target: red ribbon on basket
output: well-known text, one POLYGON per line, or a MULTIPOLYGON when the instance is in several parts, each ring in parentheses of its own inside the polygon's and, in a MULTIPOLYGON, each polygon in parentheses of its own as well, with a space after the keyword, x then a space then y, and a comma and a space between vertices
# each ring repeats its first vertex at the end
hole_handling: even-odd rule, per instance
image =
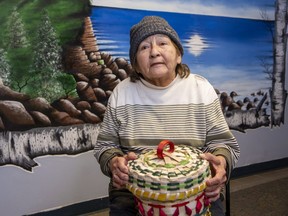
MULTIPOLYGON (((153 216, 154 212, 154 209, 152 208, 158 208, 159 210, 159 216, 167 216, 163 210, 163 208, 164 208, 166 207, 162 205, 150 204, 148 205, 152 207, 148 210, 147 215, 148 216, 153 216)), ((145 212, 143 205, 141 201, 141 200, 136 197, 135 196, 135 200, 137 204, 139 211, 142 216, 145 216, 146 215, 145 212)))
POLYGON ((154 208, 158 208, 159 210, 159 216, 167 216, 165 212, 164 212, 162 208, 164 208, 166 207, 162 205, 150 204, 148 205, 152 207, 148 210, 147 215, 148 216, 153 216, 154 212, 154 208))
POLYGON ((196 203, 197 201, 196 206, 196 213, 198 213, 199 214, 201 210, 203 205, 202 204, 200 200, 204 195, 204 192, 196 198, 196 203))
POLYGON ((174 213, 173 216, 179 216, 180 211, 179 213, 179 207, 185 206, 185 211, 188 216, 192 215, 192 210, 187 206, 186 205, 190 202, 184 202, 182 203, 177 204, 171 206, 173 207, 176 207, 177 208, 174 213))
POLYGON ((161 141, 158 145, 157 151, 157 155, 159 159, 164 159, 164 153, 163 155, 164 148, 168 145, 169 145, 169 149, 168 151, 169 153, 173 153, 175 149, 174 144, 172 141, 166 140, 161 141))
POLYGON ((204 196, 204 206, 206 207, 210 205, 210 202, 208 197, 204 196))
POLYGON ((145 211, 142 203, 141 200, 140 200, 136 197, 135 196, 135 201, 139 211, 142 216, 145 216, 145 211))

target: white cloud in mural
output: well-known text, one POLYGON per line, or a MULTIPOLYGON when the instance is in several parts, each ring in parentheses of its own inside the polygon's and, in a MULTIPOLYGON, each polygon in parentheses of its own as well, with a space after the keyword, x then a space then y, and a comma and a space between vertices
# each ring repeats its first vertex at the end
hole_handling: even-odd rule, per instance
POLYGON ((196 34, 195 34, 191 36, 190 37, 186 42, 188 44, 186 45, 188 49, 189 52, 196 57, 201 55, 203 51, 209 47, 210 47, 200 35, 196 34))
POLYGON ((141 1, 127 0, 107 0, 103 1, 95 0, 90 0, 92 5, 99 6, 125 8, 145 10, 172 12, 180 13, 197 14, 201 14, 217 16, 234 17, 241 18, 258 19, 262 20, 263 18, 261 14, 265 13, 269 20, 274 20, 274 7, 264 10, 265 0, 259 3, 259 5, 253 4, 246 0, 233 2, 229 1, 198 1, 200 0, 188 1, 184 0, 180 1, 172 1, 160 0, 156 1, 152 0, 141 1))

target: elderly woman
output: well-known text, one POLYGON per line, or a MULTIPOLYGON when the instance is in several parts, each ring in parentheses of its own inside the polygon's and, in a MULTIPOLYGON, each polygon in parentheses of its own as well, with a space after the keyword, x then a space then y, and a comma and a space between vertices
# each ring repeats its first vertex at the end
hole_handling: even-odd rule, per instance
POLYGON ((209 161, 213 177, 206 182, 207 186, 205 194, 212 204, 210 210, 213 215, 224 215, 219 197, 222 189, 238 159, 240 151, 236 140, 230 131, 223 115, 217 95, 209 82, 204 78, 195 74, 191 74, 187 65, 182 64, 183 48, 177 33, 163 18, 155 16, 147 16, 130 29, 130 60, 135 72, 120 83, 114 90, 110 97, 95 149, 95 156, 100 164, 102 172, 112 178, 109 187, 110 215, 138 215, 134 204, 133 195, 124 187, 128 180, 128 174, 127 161, 136 159, 138 153, 145 149, 155 148, 161 140, 168 139, 174 142, 197 147, 203 151, 202 157, 209 161))

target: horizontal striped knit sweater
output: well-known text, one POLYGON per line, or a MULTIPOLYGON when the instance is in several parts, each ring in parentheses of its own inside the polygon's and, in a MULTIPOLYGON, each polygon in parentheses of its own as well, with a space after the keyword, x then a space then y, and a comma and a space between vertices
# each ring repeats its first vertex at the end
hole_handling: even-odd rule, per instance
POLYGON ((132 151, 138 153, 142 150, 147 149, 156 148, 161 140, 170 140, 176 144, 180 144, 191 145, 200 149, 204 152, 210 152, 215 155, 223 155, 226 159, 228 176, 238 160, 240 152, 238 144, 235 138, 229 129, 222 112, 217 94, 211 84, 204 78, 198 75, 191 74, 186 78, 181 78, 177 76, 172 83, 165 87, 159 87, 151 84, 144 80, 131 82, 129 77, 117 85, 109 99, 95 148, 94 154, 100 165, 102 172, 108 176, 112 176, 108 167, 109 160, 116 155, 122 155, 132 151))

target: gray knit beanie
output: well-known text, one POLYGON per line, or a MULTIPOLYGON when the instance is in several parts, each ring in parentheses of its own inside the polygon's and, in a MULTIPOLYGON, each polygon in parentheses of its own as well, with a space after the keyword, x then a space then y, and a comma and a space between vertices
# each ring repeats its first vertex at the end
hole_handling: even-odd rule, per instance
POLYGON ((134 65, 135 64, 137 49, 138 51, 138 47, 143 40, 152 35, 157 34, 163 34, 167 36, 176 44, 180 51, 180 52, 182 56, 184 52, 178 35, 174 29, 170 26, 166 20, 160 17, 156 16, 145 16, 141 21, 133 26, 132 27, 130 31, 130 52, 129 50, 130 60, 131 64, 134 65))

